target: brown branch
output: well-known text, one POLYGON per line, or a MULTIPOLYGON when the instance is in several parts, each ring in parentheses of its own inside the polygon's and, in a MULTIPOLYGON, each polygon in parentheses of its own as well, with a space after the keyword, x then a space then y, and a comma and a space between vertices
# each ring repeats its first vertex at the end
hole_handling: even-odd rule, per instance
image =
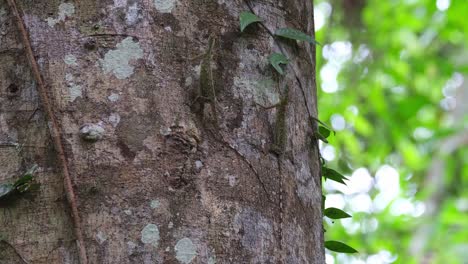
POLYGON ((64 184, 68 200, 71 210, 74 227, 74 232, 76 237, 79 254, 80 264, 87 264, 88 262, 79 214, 68 165, 61 137, 62 135, 58 122, 54 114, 53 108, 49 98, 48 98, 46 86, 43 80, 31 46, 28 34, 23 21, 16 5, 15 0, 7 0, 12 12, 16 19, 24 44, 25 51, 32 70, 33 75, 38 86, 38 91, 46 113, 51 124, 49 127, 52 139, 55 147, 58 154, 64 177, 64 184))

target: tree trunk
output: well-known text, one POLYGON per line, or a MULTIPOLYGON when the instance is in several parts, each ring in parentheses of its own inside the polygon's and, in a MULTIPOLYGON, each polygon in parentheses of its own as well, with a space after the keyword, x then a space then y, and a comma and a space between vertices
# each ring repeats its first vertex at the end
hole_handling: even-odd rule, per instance
MULTIPOLYGON (((315 48, 304 43, 276 40, 259 24, 252 25, 242 34, 239 29, 239 13, 248 10, 247 1, 201 0, 102 1, 82 0, 73 2, 16 0, 17 14, 13 0, 0 0, 0 183, 13 182, 35 163, 39 168, 35 176, 41 188, 0 207, 0 263, 324 263, 320 177, 318 153, 311 136, 313 128, 310 116, 316 116, 315 69, 315 48), (199 98, 200 54, 206 53, 210 34, 215 40, 211 63, 216 99, 199 98), (284 154, 271 152, 277 130, 275 122, 280 108, 264 109, 258 105, 273 105, 283 98, 284 87, 289 87, 285 130, 287 138, 284 154), (280 78, 268 62, 268 55, 281 50, 291 60, 280 78)), ((281 1, 251 1, 252 10, 264 20, 264 24, 272 33, 278 28, 289 27, 313 34, 313 10, 311 1, 285 0, 281 1)))

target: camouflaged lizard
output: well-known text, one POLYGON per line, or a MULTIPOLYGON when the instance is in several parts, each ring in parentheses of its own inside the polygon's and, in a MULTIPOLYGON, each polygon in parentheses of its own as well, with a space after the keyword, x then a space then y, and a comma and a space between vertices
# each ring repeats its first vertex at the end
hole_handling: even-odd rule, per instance
POLYGON ((208 41, 208 48, 206 52, 202 55, 202 59, 200 67, 200 72, 198 93, 192 104, 199 102, 200 104, 200 108, 199 110, 203 118, 204 116, 204 107, 206 103, 210 104, 211 109, 215 124, 217 126, 216 98, 214 82, 212 65, 213 56, 213 52, 215 44, 215 38, 214 34, 210 34, 208 41))
POLYGON ((277 160, 278 164, 279 176, 278 182, 279 186, 279 229, 278 233, 279 237, 279 244, 281 263, 285 263, 284 257, 283 240, 284 207, 284 191, 283 182, 284 182, 281 163, 282 162, 283 154, 285 153, 287 140, 287 108, 289 100, 289 88, 290 87, 286 86, 282 94, 280 94, 280 101, 276 104, 267 107, 261 106, 268 109, 276 108, 276 114, 273 143, 269 150, 271 152, 277 155, 278 159, 277 160))
POLYGON ((208 49, 202 56, 202 61, 200 67, 200 72, 198 93, 192 104, 199 102, 200 104, 199 112, 204 119, 204 107, 206 103, 209 103, 212 112, 215 131, 209 128, 205 129, 211 134, 212 138, 233 151, 250 169, 259 181, 262 188, 266 194, 266 198, 271 202, 272 202, 265 185, 261 179, 259 174, 257 171, 247 158, 243 155, 233 146, 226 141, 221 134, 218 122, 218 117, 216 107, 217 102, 215 88, 212 64, 215 42, 215 34, 210 34, 208 41, 208 49))

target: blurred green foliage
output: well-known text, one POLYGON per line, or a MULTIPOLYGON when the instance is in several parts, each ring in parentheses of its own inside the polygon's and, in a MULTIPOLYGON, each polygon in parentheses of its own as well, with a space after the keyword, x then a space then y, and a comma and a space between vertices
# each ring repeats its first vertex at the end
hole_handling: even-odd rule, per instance
POLYGON ((316 39, 324 46, 317 46, 317 62, 318 104, 320 120, 332 124, 338 135, 328 138, 329 144, 322 144, 321 149, 329 167, 351 176, 348 189, 341 189, 326 182, 324 186, 329 207, 338 207, 353 215, 352 219, 327 221, 325 236, 327 240, 338 240, 353 246, 360 254, 350 255, 327 252, 328 263, 468 263, 468 150, 467 146, 468 122, 466 108, 468 79, 468 2, 463 0, 391 0, 387 1, 341 0, 319 1, 315 0, 316 39), (397 183, 390 184, 385 179, 394 176, 388 168, 397 170, 397 183), (367 170, 371 178, 370 188, 364 188, 368 181, 362 172, 367 170), (466 138, 453 146, 453 140, 466 138), (358 173, 357 168, 366 168, 358 173))

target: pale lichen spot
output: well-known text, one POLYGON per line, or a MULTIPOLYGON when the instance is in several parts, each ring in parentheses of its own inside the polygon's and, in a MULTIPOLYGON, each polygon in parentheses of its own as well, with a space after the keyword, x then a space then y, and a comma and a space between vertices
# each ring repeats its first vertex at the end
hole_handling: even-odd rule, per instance
POLYGON ((73 81, 74 78, 72 74, 68 73, 65 75, 65 79, 68 83, 69 82, 73 81))
POLYGON ((126 21, 128 25, 132 25, 136 23, 138 21, 139 15, 139 10, 140 10, 137 3, 135 2, 134 4, 129 6, 127 11, 126 14, 126 21))
POLYGON ((152 200, 150 203, 150 207, 153 209, 157 209, 160 205, 160 202, 157 200, 152 200))
POLYGON ((168 227, 170 229, 172 229, 174 225, 173 222, 169 222, 168 227))
POLYGON ((115 77, 119 79, 123 79, 127 78, 132 75, 134 71, 134 67, 129 64, 131 60, 135 60, 139 59, 143 57, 143 51, 138 42, 134 42, 131 37, 126 37, 123 41, 116 45, 116 49, 110 51, 106 53, 104 59, 100 60, 102 68, 105 73, 112 73, 115 77))
POLYGON ((69 94, 68 100, 71 102, 73 102, 76 98, 81 97, 82 97, 82 90, 83 90, 81 85, 76 85, 73 81, 74 78, 72 74, 66 72, 65 79, 66 80, 69 94))
POLYGON ((175 246, 176 255, 176 259, 180 261, 182 263, 187 264, 191 262, 195 257, 197 255, 195 246, 189 238, 181 238, 183 239, 179 240, 175 246))
POLYGON ((192 85, 193 81, 192 76, 191 78, 190 76, 186 78, 185 81, 185 86, 187 87, 192 85))
POLYGON ((133 212, 129 209, 125 210, 124 209, 124 213, 128 215, 131 215, 132 213, 133 212))
POLYGON ((153 224, 147 224, 141 232, 141 241, 145 244, 150 244, 154 246, 155 247, 157 247, 159 243, 160 237, 159 229, 158 229, 157 225, 153 224))
POLYGON ((137 247, 137 244, 131 241, 127 242, 127 249, 130 255, 132 255, 137 247))
POLYGON ((112 1, 114 2, 114 7, 125 7, 127 4, 127 0, 116 0, 112 1))
POLYGON ((80 137, 84 140, 87 141, 91 142, 95 142, 103 138, 105 131, 103 127, 102 128, 101 123, 85 123, 80 127, 79 132, 80 137))
POLYGON ((236 184, 236 177, 232 175, 229 175, 228 178, 229 183, 230 187, 234 187, 236 184))
POLYGON ((108 119, 109 123, 114 127, 118 127, 117 126, 120 122, 121 118, 119 114, 117 113, 111 113, 111 114, 108 119))
POLYGON ((120 99, 120 95, 116 93, 111 93, 108 97, 108 98, 111 102, 115 102, 119 100, 120 99))
POLYGON ((80 97, 82 97, 82 86, 80 85, 76 85, 72 83, 70 83, 68 88, 69 90, 69 101, 72 102, 77 98, 80 97))
POLYGON ((52 18, 50 17, 46 19, 47 22, 50 27, 53 27, 58 23, 62 21, 65 21, 66 18, 72 16, 75 12, 75 6, 71 3, 63 3, 59 5, 59 13, 57 18, 52 18))
POLYGON ((208 264, 216 264, 216 257, 210 257, 208 260, 208 264))
POLYGON ((155 7, 159 12, 164 13, 171 13, 173 8, 174 8, 176 1, 177 0, 154 0, 154 3, 155 7))
POLYGON ((99 244, 103 244, 107 239, 106 235, 101 231, 99 231, 96 235, 96 240, 99 244))
POLYGON ((235 95, 238 97, 242 97, 246 93, 253 96, 254 101, 259 104, 267 106, 275 104, 279 102, 279 93, 276 88, 277 86, 276 82, 272 79, 269 78, 257 80, 247 78, 243 76, 235 76, 234 79, 234 85, 237 89, 235 91, 235 95))
POLYGON ((77 59, 74 55, 70 54, 67 54, 64 59, 64 61, 67 65, 74 66, 78 65, 77 63, 77 59))
POLYGON ((195 166, 197 170, 200 170, 203 166, 203 165, 202 161, 198 160, 195 161, 195 166))
POLYGON ((130 241, 126 243, 128 244, 127 245, 129 249, 133 249, 137 247, 137 244, 131 241, 130 241))

